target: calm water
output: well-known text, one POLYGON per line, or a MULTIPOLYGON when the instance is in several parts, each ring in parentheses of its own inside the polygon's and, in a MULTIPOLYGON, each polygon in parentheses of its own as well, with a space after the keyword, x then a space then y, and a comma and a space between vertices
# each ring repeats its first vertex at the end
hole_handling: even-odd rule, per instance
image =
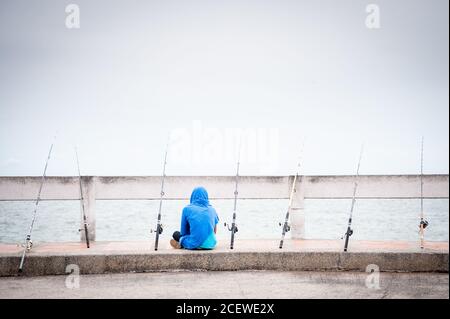
MULTIPOLYGON (((357 200, 353 219, 354 239, 367 240, 418 240, 419 200, 357 200)), ((153 240, 155 234, 150 234, 149 230, 156 225, 158 201, 128 200, 124 201, 96 201, 97 241, 106 241, 153 240)), ((32 240, 44 242, 79 241, 80 205, 79 201, 49 201, 40 203, 32 240)), ((259 238, 274 239, 280 237, 281 228, 278 223, 283 221, 288 200, 239 200, 238 205, 237 220, 239 231, 236 238, 259 238)), ((351 200, 305 200, 306 237, 313 239, 338 239, 345 233, 351 200)), ((18 243, 24 240, 30 224, 34 206, 34 202, 0 201, 0 243, 18 243)), ((449 241, 449 200, 444 200, 425 200, 424 205, 427 219, 430 223, 426 233, 426 239, 432 241, 449 241)), ((173 231, 179 227, 180 213, 187 201, 164 201, 162 219, 164 227, 163 239, 169 239, 173 231)), ((218 239, 229 239, 229 233, 223 226, 224 221, 231 222, 233 200, 218 200, 212 202, 218 212, 221 222, 218 233, 218 239)))

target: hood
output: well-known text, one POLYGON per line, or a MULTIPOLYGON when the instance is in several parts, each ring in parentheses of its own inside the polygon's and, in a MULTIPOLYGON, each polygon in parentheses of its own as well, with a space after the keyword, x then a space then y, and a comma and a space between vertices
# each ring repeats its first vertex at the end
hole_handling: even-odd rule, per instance
POLYGON ((208 194, 205 188, 203 187, 198 187, 193 190, 193 191, 190 198, 190 203, 195 205, 202 206, 207 206, 209 205, 209 201, 208 194))

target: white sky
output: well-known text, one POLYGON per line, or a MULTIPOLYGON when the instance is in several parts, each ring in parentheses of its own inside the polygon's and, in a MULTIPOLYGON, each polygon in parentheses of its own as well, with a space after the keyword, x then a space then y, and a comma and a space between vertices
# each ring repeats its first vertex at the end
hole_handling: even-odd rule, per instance
POLYGON ((82 173, 86 175, 160 175, 168 132, 173 132, 167 175, 234 175, 235 165, 231 129, 236 128, 259 134, 258 138, 243 144, 242 175, 264 174, 278 175, 295 173, 299 146, 305 137, 304 174, 354 174, 360 146, 364 140, 365 151, 361 168, 361 174, 388 174, 417 173, 420 168, 420 137, 425 135, 425 173, 448 173, 449 161, 449 32, 448 0, 333 1, 263 1, 259 0, 195 1, 33 1, 1 0, 0 5, 0 175, 40 175, 55 131, 59 132, 48 171, 49 175, 75 175, 76 171, 73 145, 78 144, 82 173), (380 8, 381 29, 367 29, 365 6, 375 2, 380 8), (80 6, 80 29, 67 29, 65 8, 70 2, 80 6))

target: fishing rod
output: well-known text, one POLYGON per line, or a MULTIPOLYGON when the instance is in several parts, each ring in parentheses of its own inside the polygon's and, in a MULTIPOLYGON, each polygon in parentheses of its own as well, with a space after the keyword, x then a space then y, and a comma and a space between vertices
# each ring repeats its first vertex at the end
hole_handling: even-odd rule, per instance
POLYGON ((361 147, 358 164, 356 173, 355 177, 353 193, 352 200, 351 208, 349 217, 347 230, 345 234, 344 233, 345 239, 344 252, 346 252, 348 247, 349 237, 353 234, 353 230, 351 228, 353 211, 356 200, 356 193, 358 184, 360 165, 364 146, 362 145, 361 147))
POLYGON ((279 248, 282 249, 283 245, 284 242, 285 234, 290 231, 291 228, 289 224, 289 219, 291 207, 292 206, 293 196, 296 191, 296 185, 300 170, 301 166, 302 159, 302 155, 304 146, 303 144, 302 147, 299 158, 298 162, 296 175, 294 177, 290 194, 288 207, 285 218, 284 224, 279 223, 279 226, 282 226, 282 236, 280 241, 279 248))
POLYGON ((160 196, 159 211, 158 209, 157 225, 156 230, 151 230, 151 232, 156 232, 155 245, 155 251, 158 250, 159 236, 163 231, 163 226, 161 223, 161 219, 162 203, 164 195, 165 195, 164 190, 164 186, 166 174, 165 173, 167 161, 167 157, 169 144, 169 140, 168 140, 165 153, 164 160, 162 177, 161 186, 160 196))
POLYGON ((228 229, 231 233, 230 249, 234 249, 234 239, 235 235, 238 231, 237 225, 236 222, 236 210, 237 206, 238 188, 239 173, 240 163, 240 159, 241 145, 242 139, 241 139, 239 144, 238 157, 236 174, 235 181, 234 201, 234 205, 233 212, 231 228, 226 226, 228 225, 226 223, 224 223, 224 226, 228 228, 228 229))
MULTIPOLYGON (((76 146, 75 148, 75 152, 77 164, 78 173, 79 177, 80 199, 80 203, 83 219, 83 223, 87 248, 90 248, 90 245, 88 233, 88 227, 87 218, 85 213, 84 198, 82 187, 82 182, 80 170, 79 161, 77 150, 76 146)), ((81 229, 78 230, 81 231, 81 229)))
MULTIPOLYGON (((43 174, 41 180, 39 189, 37 197, 35 204, 32 221, 27 235, 26 237, 24 249, 21 258, 19 267, 18 272, 21 273, 23 272, 24 263, 26 254, 26 252, 31 250, 32 246, 31 236, 36 218, 38 205, 41 199, 41 192, 45 181, 47 168, 51 155, 54 143, 55 142, 52 142, 48 154, 43 174)), ((53 139, 56 139, 56 135, 55 138, 53 139)))
POLYGON ((419 230, 420 244, 420 248, 423 249, 424 247, 424 230, 428 225, 428 221, 424 220, 423 199, 423 171, 424 143, 424 138, 422 135, 421 148, 421 163, 420 184, 420 219, 419 230))

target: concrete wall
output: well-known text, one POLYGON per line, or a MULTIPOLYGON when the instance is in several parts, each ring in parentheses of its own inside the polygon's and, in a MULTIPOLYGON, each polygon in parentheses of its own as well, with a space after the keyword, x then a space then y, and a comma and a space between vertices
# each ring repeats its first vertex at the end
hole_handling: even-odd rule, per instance
MULTIPOLYGON (((157 176, 135 177, 90 177, 84 176, 83 184, 91 184, 96 199, 158 199, 160 192, 161 177, 157 176)), ((357 194, 357 198, 420 198, 420 180, 418 175, 367 175, 360 177, 357 194)), ((165 199, 188 199, 194 186, 202 185, 207 188, 211 198, 232 199, 234 195, 234 177, 224 176, 215 177, 211 176, 170 176, 166 178, 165 199)), ((239 198, 252 199, 281 198, 288 198, 293 176, 276 177, 268 176, 244 176, 239 178, 239 198)), ((305 176, 299 179, 305 199, 322 198, 351 198, 352 195, 354 176, 305 176)), ((40 177, 0 177, 0 200, 35 200, 38 192, 40 177)), ((47 177, 41 196, 43 200, 79 199, 78 177, 47 177)), ((425 175, 423 179, 424 183, 424 198, 449 198, 449 175, 425 175)))

